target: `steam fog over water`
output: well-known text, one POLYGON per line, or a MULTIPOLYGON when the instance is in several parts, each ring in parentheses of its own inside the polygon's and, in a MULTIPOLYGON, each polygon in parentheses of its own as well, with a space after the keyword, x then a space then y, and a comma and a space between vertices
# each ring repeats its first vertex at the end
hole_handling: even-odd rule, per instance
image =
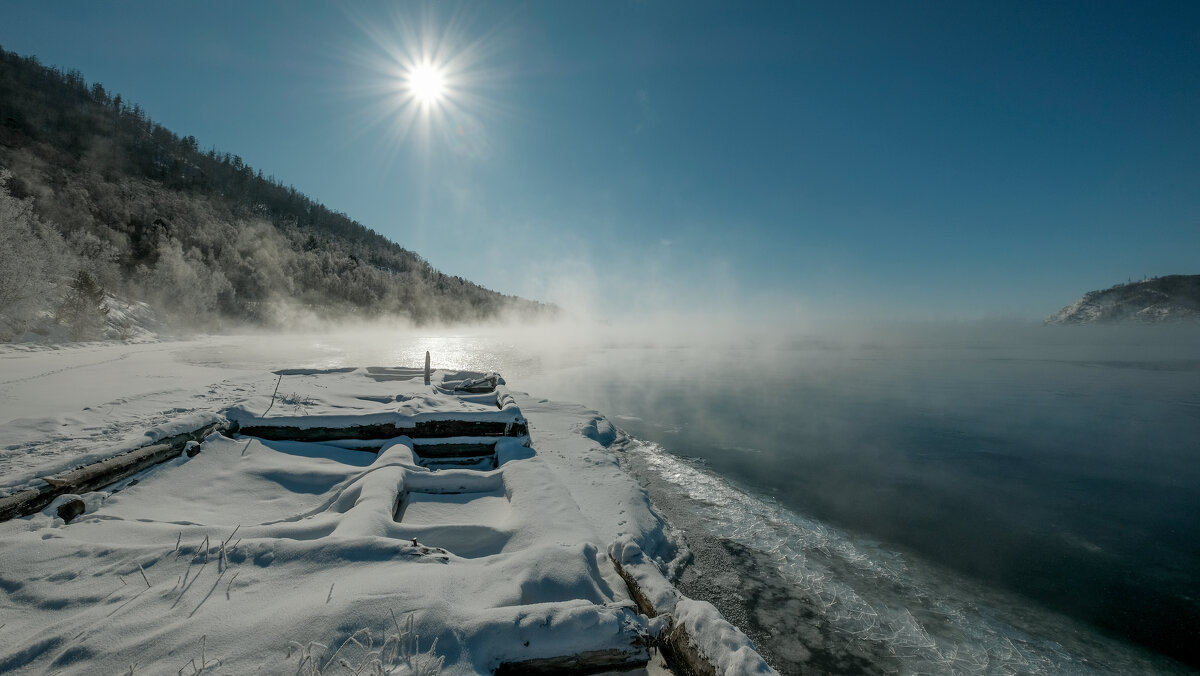
POLYGON ((296 338, 287 351, 312 365, 419 364, 429 348, 436 366, 500 371, 513 389, 596 408, 637 439, 625 457, 663 511, 684 533, 697 559, 681 583, 686 592, 712 601, 750 634, 783 674, 817 669, 843 673, 1079 673, 1190 672, 1180 661, 1200 665, 1200 505, 1200 333, 1184 328, 1077 329, 993 326, 855 332, 736 341, 673 339, 653 331, 623 332, 605 326, 565 335, 535 331, 457 334, 365 332, 330 340, 296 338))

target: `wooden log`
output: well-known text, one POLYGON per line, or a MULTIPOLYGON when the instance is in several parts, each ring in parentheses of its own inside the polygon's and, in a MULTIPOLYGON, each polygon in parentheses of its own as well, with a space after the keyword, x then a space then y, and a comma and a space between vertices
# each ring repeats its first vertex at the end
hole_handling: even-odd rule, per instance
POLYGON ((624 569, 624 568, 610 553, 609 558, 619 575, 625 582, 632 598, 637 606, 640 612, 650 618, 657 617, 658 612, 648 598, 642 591, 635 578, 624 569))
POLYGON ((659 647, 667 661, 681 676, 716 676, 716 670, 714 666, 709 660, 699 653, 692 643, 690 637, 682 624, 677 623, 672 620, 665 636, 659 638, 659 647))
MULTIPOLYGON (((667 630, 657 638, 654 642, 675 672, 683 676, 716 676, 715 666, 695 648, 684 626, 671 619, 667 630)), ((610 559, 621 578, 625 581, 631 596, 641 612, 648 617, 656 617, 658 613, 633 576, 626 571, 617 560, 610 555, 610 559)))
POLYGON ((44 481, 64 493, 82 493, 92 491, 131 476, 141 470, 179 455, 183 447, 177 448, 169 444, 153 444, 51 477, 44 477, 44 481))
POLYGON ((581 652, 580 654, 503 663, 494 672, 495 676, 516 676, 520 675, 541 676, 571 676, 601 673, 611 671, 626 671, 644 667, 649 661, 649 655, 643 646, 632 646, 626 649, 611 649, 581 652))
POLYGON ((284 426, 250 424, 240 428, 239 434, 270 440, 281 440, 315 442, 350 439, 390 439, 402 436, 413 438, 442 438, 463 436, 482 437, 524 436, 529 432, 525 423, 451 420, 419 421, 411 427, 399 427, 391 423, 337 427, 314 427, 304 428, 284 426))
POLYGON ((24 490, 11 495, 0 498, 0 521, 5 521, 13 518, 30 514, 40 511, 49 505, 59 493, 50 484, 24 490))
POLYGON ((57 511, 58 516, 64 520, 64 522, 69 523, 76 517, 84 513, 86 509, 85 503, 80 498, 74 498, 64 502, 58 506, 57 511))
POLYGON ((43 477, 46 486, 26 490, 0 499, 0 521, 35 513, 45 508, 58 496, 71 493, 79 494, 95 490, 129 477, 146 468, 180 455, 189 441, 200 441, 215 431, 229 431, 237 428, 221 421, 193 431, 171 436, 154 443, 51 477, 43 477))

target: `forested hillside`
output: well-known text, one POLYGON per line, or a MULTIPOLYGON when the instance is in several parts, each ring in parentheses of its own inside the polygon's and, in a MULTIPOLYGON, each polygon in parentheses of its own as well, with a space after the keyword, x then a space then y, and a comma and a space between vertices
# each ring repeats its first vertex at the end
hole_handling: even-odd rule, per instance
POLYGON ((1107 289, 1090 292, 1045 320, 1046 324, 1145 323, 1188 322, 1200 321, 1200 275, 1167 275, 1113 286, 1107 289))
POLYGON ((213 149, 203 150, 196 137, 181 137, 149 119, 141 108, 96 83, 89 85, 79 71, 64 72, 0 49, 0 242, 0 341, 52 326, 66 327, 74 338, 98 337, 117 298, 144 301, 164 320, 179 325, 282 324, 297 312, 331 318, 350 316, 404 316, 417 322, 481 320, 509 313, 531 317, 553 312, 554 307, 492 292, 467 280, 439 273, 416 254, 245 164, 239 156, 213 149))

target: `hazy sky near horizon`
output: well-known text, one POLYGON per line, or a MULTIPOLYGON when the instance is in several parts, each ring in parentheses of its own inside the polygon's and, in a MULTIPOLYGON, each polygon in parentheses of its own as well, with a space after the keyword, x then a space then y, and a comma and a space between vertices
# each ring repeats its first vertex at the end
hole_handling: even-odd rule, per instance
POLYGON ((821 315, 867 311, 897 318, 1040 318, 1089 290, 1149 274, 1200 273, 1200 5, 1192 2, 924 2, 724 3, 690 2, 337 3, 286 1, 181 3, 140 1, 0 4, 0 46, 98 81, 173 131, 230 153, 427 258, 437 268, 499 290, 601 312, 727 309, 821 315), (405 63, 431 59, 445 75, 445 96, 432 108, 403 104, 405 63))

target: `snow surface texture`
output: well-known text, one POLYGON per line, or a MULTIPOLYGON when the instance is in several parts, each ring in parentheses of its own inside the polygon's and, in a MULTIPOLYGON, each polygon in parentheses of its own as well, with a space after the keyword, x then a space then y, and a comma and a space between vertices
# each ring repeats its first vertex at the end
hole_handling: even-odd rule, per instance
MULTIPOLYGON (((643 566, 670 572, 687 554, 609 447, 616 431, 594 411, 498 391, 491 398, 454 392, 452 374, 442 372, 428 387, 421 381, 373 378, 370 371, 277 374, 253 369, 198 370, 169 356, 182 346, 83 347, 77 350, 5 353, 0 397, 20 388, 50 394, 57 377, 46 355, 66 369, 114 379, 103 392, 66 394, 67 406, 87 401, 85 411, 0 421, 7 450, 3 467, 6 486, 149 440, 133 431, 154 420, 161 436, 227 410, 234 419, 270 411, 272 424, 313 413, 330 422, 352 422, 356 408, 370 416, 393 415, 374 408, 389 405, 417 418, 447 406, 500 421, 528 415, 533 448, 512 437, 498 440, 495 470, 421 467, 411 440, 403 437, 380 442, 378 454, 345 448, 363 443, 309 443, 209 436, 195 457, 182 456, 113 487, 81 496, 87 511, 67 526, 53 510, 0 524, 0 673, 316 673, 316 669, 377 664, 387 673, 444 673, 490 673, 501 663, 644 645, 656 624, 639 615, 608 555, 610 543, 643 553, 643 566), (22 466, 19 454, 53 420, 61 429, 51 451, 22 466), (111 402, 112 427, 88 430, 102 419, 97 401, 111 402)), ((675 600, 702 653, 746 660, 750 644, 708 605, 675 600)), ((28 414, 33 407, 27 400, 10 410, 28 414)))

